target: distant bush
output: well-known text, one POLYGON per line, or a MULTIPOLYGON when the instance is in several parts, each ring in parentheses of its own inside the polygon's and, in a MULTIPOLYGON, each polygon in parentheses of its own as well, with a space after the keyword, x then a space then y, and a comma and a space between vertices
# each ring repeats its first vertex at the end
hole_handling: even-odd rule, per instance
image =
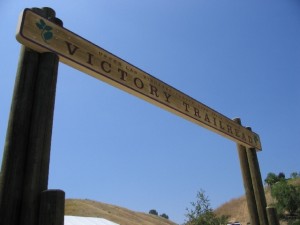
MULTIPOLYGON (((158 214, 157 210, 153 209, 152 208, 149 212, 149 214, 151 214, 157 216, 159 215, 158 214)), ((164 213, 160 215, 159 216, 164 218, 166 219, 169 219, 169 216, 167 214, 164 213)))
POLYGON ((149 211, 149 215, 150 214, 158 216, 158 212, 154 209, 152 209, 149 211))
POLYGON ((160 215, 162 217, 166 219, 169 219, 169 216, 164 213, 160 215))
POLYGON ((300 173, 294 172, 292 172, 290 176, 292 179, 300 178, 300 173))
POLYGON ((266 184, 270 186, 270 187, 274 185, 275 184, 280 181, 284 181, 285 179, 285 174, 282 172, 280 172, 277 176, 276 174, 271 172, 272 173, 268 173, 266 179, 264 180, 266 184))

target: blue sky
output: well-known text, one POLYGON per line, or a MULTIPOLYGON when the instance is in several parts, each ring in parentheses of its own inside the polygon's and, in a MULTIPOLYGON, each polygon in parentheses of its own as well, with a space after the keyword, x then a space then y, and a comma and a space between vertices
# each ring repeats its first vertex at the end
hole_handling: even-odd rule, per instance
MULTIPOLYGON (((7 125, 20 47, 15 38, 15 34, 19 13, 25 8, 49 6, 54 9, 66 28, 107 50, 230 118, 240 117, 244 126, 249 126, 260 135, 263 149, 258 155, 263 180, 269 172, 283 172, 288 176, 294 171, 299 172, 300 120, 300 91, 298 87, 300 80, 300 2, 296 0, 271 0, 264 1, 250 0, 189 0, 139 1, 135 0, 67 1, 9 1, 5 0, 0 2, 1 51, 0 102, 0 145, 4 146, 7 125)), ((160 213, 166 213, 174 222, 183 223, 186 210, 195 199, 197 191, 203 189, 210 198, 213 209, 233 198, 243 195, 244 191, 237 152, 235 143, 140 99, 93 78, 64 64, 60 64, 57 87, 52 143, 49 188, 64 189, 67 198, 91 199, 121 206, 137 211, 146 212, 154 208, 160 213)))

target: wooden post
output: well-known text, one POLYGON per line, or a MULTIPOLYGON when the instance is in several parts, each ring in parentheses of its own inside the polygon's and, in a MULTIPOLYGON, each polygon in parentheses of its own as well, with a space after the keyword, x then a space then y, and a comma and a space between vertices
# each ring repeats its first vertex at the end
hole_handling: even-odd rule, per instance
MULTIPOLYGON (((268 225, 268 219, 267 215, 266 208, 267 207, 265 194, 261 176, 260 168, 259 165, 256 150, 253 148, 248 148, 247 151, 248 162, 250 167, 252 182, 256 201, 258 214, 259 216, 260 224, 263 225, 268 225)), ((247 129, 251 130, 251 127, 247 129)))
MULTIPOLYGON (((237 144, 237 148, 240 162, 240 164, 242 175, 245 190, 245 194, 246 196, 248 209, 250 217, 250 220, 251 224, 255 225, 259 225, 259 218, 257 210, 256 202, 253 187, 252 181, 248 159, 246 149, 243 145, 237 144)), ((238 118, 234 119, 235 122, 241 125, 241 121, 240 118, 238 118)))
POLYGON ((39 206, 40 201, 39 198, 42 191, 47 190, 48 184, 48 178, 50 158, 50 153, 52 129, 54 106, 58 64, 58 56, 53 53, 45 53, 40 54, 40 58, 38 74, 36 83, 34 104, 32 111, 31 126, 27 154, 27 158, 23 188, 23 192, 21 220, 20 225, 37 225, 39 206))
POLYGON ((65 195, 64 191, 60 190, 46 190, 41 193, 40 209, 39 214, 39 225, 64 225, 64 215, 65 199, 65 195))
POLYGON ((276 208, 272 207, 268 207, 266 208, 267 212, 267 213, 269 225, 280 225, 279 220, 277 214, 276 208))
MULTIPOLYGON (((30 133, 29 138, 23 190, 22 206, 20 220, 20 225, 37 225, 39 217, 38 218, 40 199, 40 193, 48 189, 48 179, 50 159, 50 154, 52 131, 56 88, 58 67, 59 59, 57 55, 50 52, 40 53, 38 72, 35 86, 34 95, 35 96, 32 109, 30 133)), ((37 9, 34 9, 45 17, 52 20, 55 20, 55 12, 49 8, 44 8, 41 12, 37 9)))
MULTIPOLYGON (((25 47, 22 47, 16 80, 9 121, 2 165, 0 187, 0 225, 37 225, 38 221, 39 203, 40 191, 47 190, 51 139, 54 105, 58 65, 58 56, 53 53, 46 53, 40 54, 25 47)), ((49 8, 35 9, 43 16, 61 25, 61 21, 55 18, 55 12, 49 8)))
POLYGON ((26 162, 28 141, 30 126, 30 121, 32 109, 34 93, 35 83, 38 68, 39 54, 23 46, 21 49, 20 58, 16 77, 13 97, 7 131, 2 162, 0 188, 0 225, 19 225, 19 221, 21 205, 25 166, 26 162))

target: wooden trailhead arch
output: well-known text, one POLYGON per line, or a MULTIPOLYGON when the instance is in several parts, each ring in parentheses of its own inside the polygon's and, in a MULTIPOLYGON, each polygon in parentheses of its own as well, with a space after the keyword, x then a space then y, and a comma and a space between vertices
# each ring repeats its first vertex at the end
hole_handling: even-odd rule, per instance
POLYGON ((261 151, 261 143, 258 135, 203 104, 181 92, 114 55, 66 29, 45 19, 30 9, 25 9, 21 15, 17 33, 17 40, 21 43, 39 52, 54 52, 59 56, 59 60, 96 78, 101 80, 163 108, 226 137, 236 142, 244 145, 250 148, 255 148, 261 151))
POLYGON ((12 104, 5 145, 1 172, 0 187, 0 225, 63 225, 64 192, 60 190, 48 190, 48 179, 52 128, 58 65, 60 61, 151 103, 178 115, 227 138, 237 143, 238 150, 248 206, 252 224, 269 225, 266 210, 266 202, 256 152, 262 149, 259 136, 249 128, 243 127, 239 119, 232 120, 165 83, 96 45, 63 27, 61 19, 56 18, 54 10, 47 8, 24 9, 20 16, 16 38, 23 45, 22 49, 16 79, 12 104))

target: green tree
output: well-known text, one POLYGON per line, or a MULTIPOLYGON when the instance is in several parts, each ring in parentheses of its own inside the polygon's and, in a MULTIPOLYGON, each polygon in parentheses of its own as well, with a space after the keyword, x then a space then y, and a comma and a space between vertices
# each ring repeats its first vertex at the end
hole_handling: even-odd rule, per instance
POLYGON ((299 178, 300 177, 300 173, 294 172, 292 172, 290 176, 292 179, 299 178))
POLYGON ((169 216, 166 214, 164 213, 160 215, 162 217, 166 219, 169 219, 169 216))
POLYGON ((158 213, 155 209, 151 209, 149 212, 149 214, 156 215, 157 217, 158 213))
POLYGON ((186 217, 187 217, 186 225, 214 225, 227 224, 228 220, 228 216, 224 216, 218 217, 214 214, 213 210, 210 205, 210 202, 208 198, 203 190, 200 190, 197 194, 197 198, 196 202, 191 202, 192 208, 193 209, 186 209, 187 211, 186 217))
POLYGON ((266 179, 264 180, 267 185, 271 186, 275 184, 275 183, 279 181, 279 180, 278 176, 274 173, 270 172, 269 174, 268 172, 266 179))
POLYGON ((282 181, 278 182, 272 186, 271 190, 271 194, 276 200, 277 201, 276 206, 277 210, 280 215, 284 215, 285 211, 286 212, 290 215, 295 215, 296 213, 300 208, 300 191, 299 187, 293 186, 295 185, 290 184, 285 180, 280 180, 282 181))
POLYGON ((285 180, 285 174, 282 172, 281 171, 278 175, 278 177, 279 181, 284 180, 285 180))

